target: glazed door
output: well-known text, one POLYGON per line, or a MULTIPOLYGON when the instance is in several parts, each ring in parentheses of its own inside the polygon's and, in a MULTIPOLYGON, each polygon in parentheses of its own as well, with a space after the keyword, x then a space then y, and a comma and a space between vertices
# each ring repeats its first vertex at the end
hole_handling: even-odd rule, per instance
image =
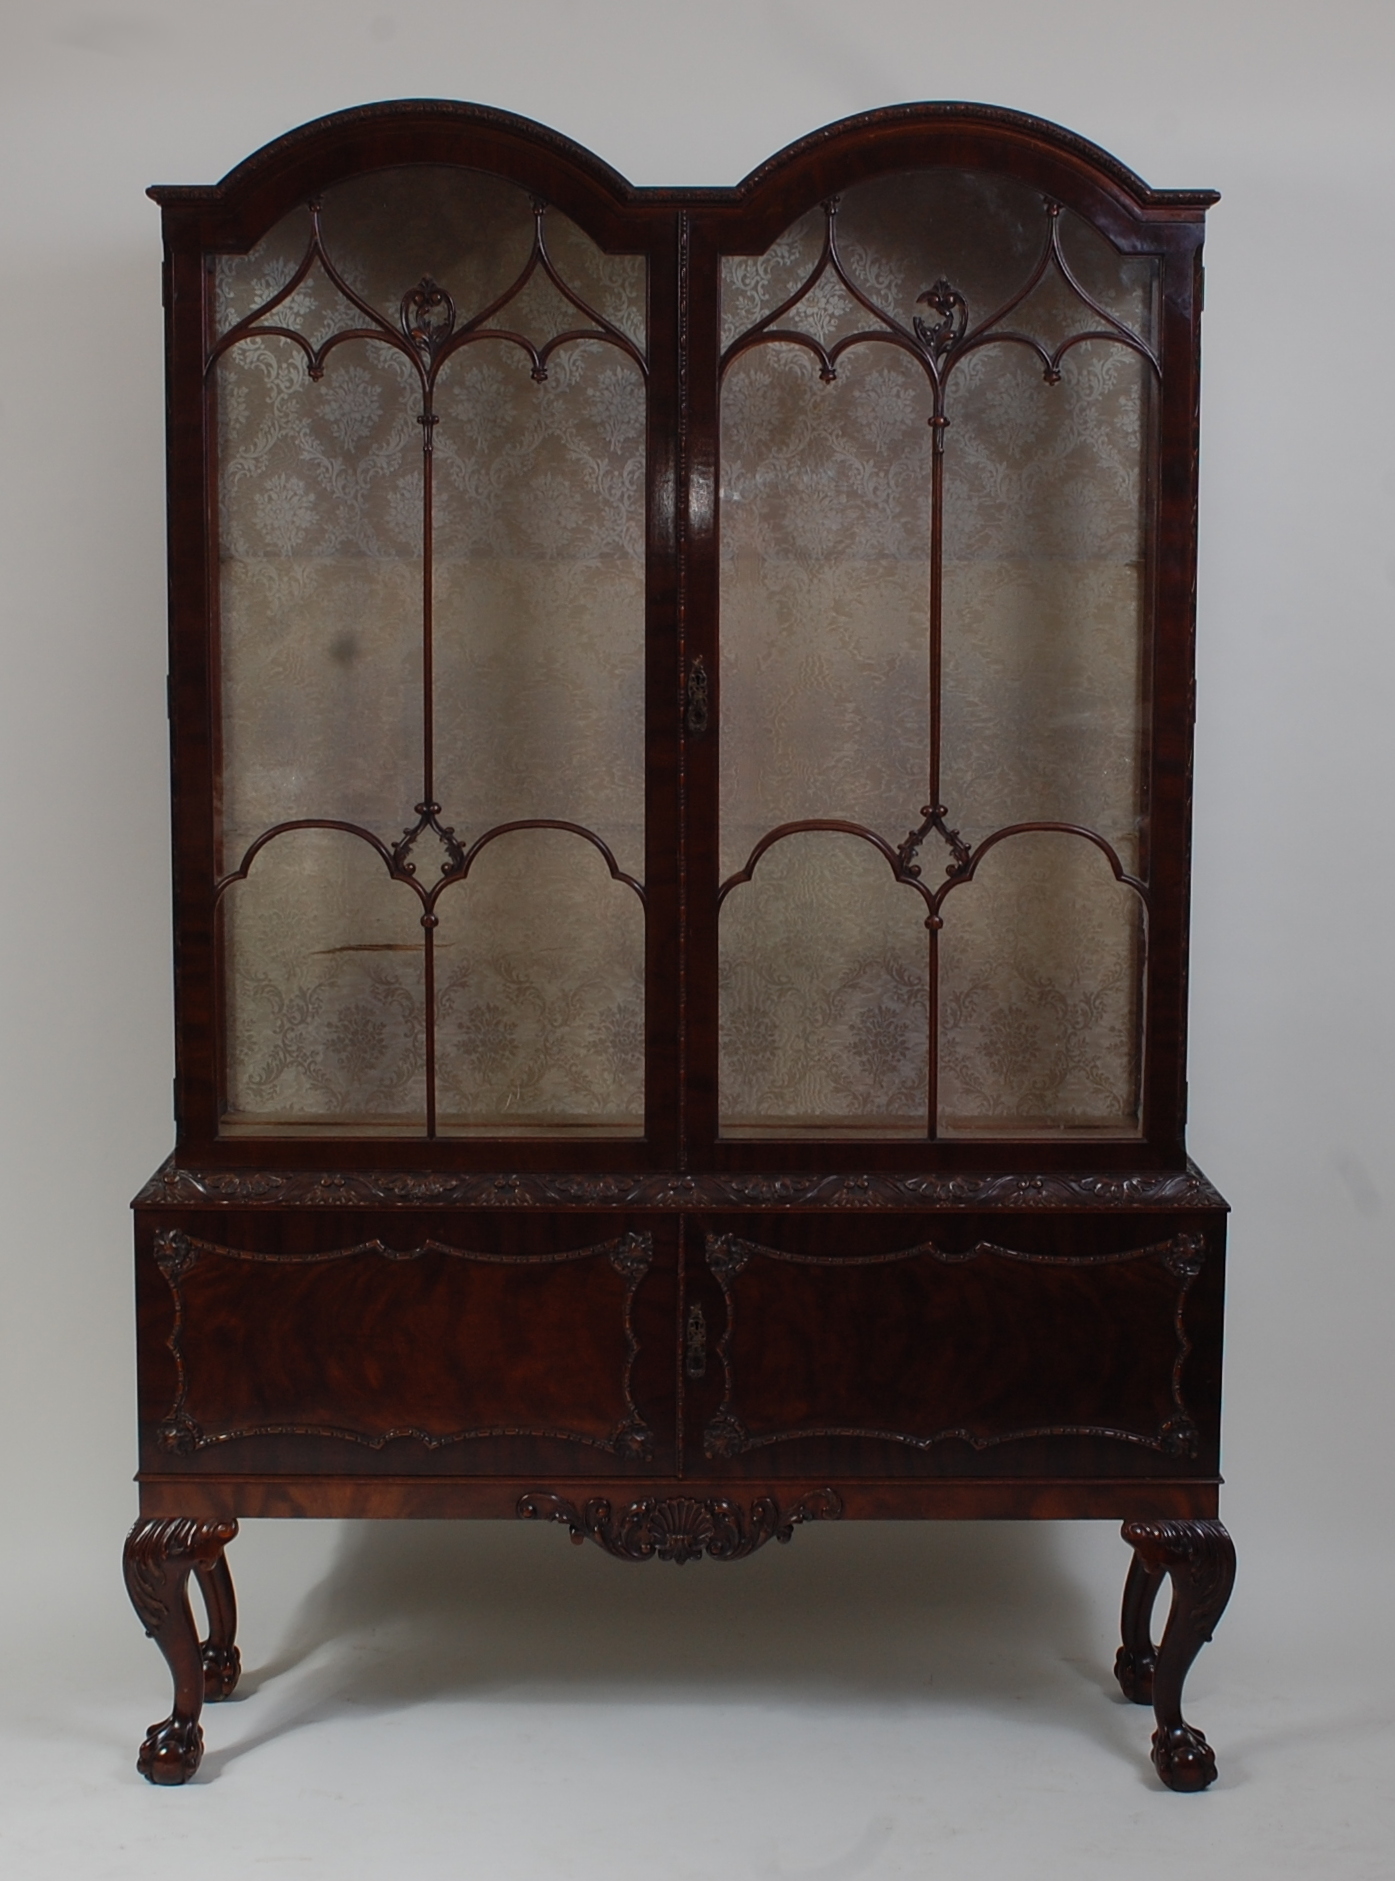
POLYGON ((717 1138, 728 1145, 1136 1138, 1141 1128, 1149 859, 1148 700, 1160 366, 1158 257, 1123 253, 1082 216, 1012 176, 946 167, 872 178, 810 208, 761 251, 713 258, 721 328, 717 355, 714 754, 716 997, 711 1049, 717 1138))
POLYGON ((217 832, 222 1137, 518 1138, 577 1144, 642 1138, 646 1129, 647 949, 645 724, 650 345, 646 256, 605 252, 571 219, 515 183, 476 170, 418 165, 353 177, 285 216, 246 253, 216 257, 208 384, 216 412, 219 813, 217 832))

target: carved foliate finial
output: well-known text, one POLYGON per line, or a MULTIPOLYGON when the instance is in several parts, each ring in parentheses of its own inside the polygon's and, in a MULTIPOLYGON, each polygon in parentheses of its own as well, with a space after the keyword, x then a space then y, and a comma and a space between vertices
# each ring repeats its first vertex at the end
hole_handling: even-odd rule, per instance
POLYGON ((910 830, 896 852, 903 878, 919 879, 921 871, 916 858, 921 846, 932 830, 938 833, 950 849, 951 859, 944 872, 951 880, 966 874, 972 862, 972 853, 963 840, 959 830, 948 827, 946 821, 948 811, 944 805, 925 805, 921 811, 923 820, 919 828, 910 830))
POLYGON ((456 307, 449 293, 429 276, 423 276, 420 282, 401 299, 400 320, 403 333, 413 346, 431 362, 455 331, 456 307))
POLYGON ((963 337, 967 327, 967 308, 964 299, 943 277, 917 298, 916 305, 927 305, 942 317, 936 324, 930 325, 918 315, 913 317, 913 327, 921 343, 935 360, 942 359, 963 337))
POLYGON ((399 878, 413 878, 417 872, 413 852, 419 839, 428 829, 438 840, 445 858, 440 865, 440 878, 450 878, 462 872, 465 864, 465 851, 456 836, 454 826, 444 826, 439 820, 442 805, 433 801, 423 801, 414 806, 418 819, 415 824, 404 828, 403 837, 391 847, 392 873, 399 878))

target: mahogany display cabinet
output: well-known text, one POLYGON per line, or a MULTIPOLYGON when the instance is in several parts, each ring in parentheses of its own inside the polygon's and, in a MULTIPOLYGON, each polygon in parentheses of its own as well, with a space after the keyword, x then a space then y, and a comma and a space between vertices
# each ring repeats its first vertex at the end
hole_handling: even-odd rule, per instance
POLYGON ((554 1522, 626 1561, 735 1560, 813 1520, 1114 1517, 1131 1547, 1117 1677, 1157 1717, 1152 1759, 1172 1789, 1205 1788, 1216 1761, 1180 1708, 1183 1677, 1229 1596, 1234 1552, 1217 1518, 1225 1204, 1183 1150, 1201 242, 1211 192, 1157 191, 1076 135, 1005 109, 902 105, 821 129, 729 189, 638 189, 564 137, 506 113, 447 102, 393 102, 323 118, 268 145, 212 188, 157 187, 166 247, 178 1137, 175 1153, 135 1201, 142 1507, 124 1557, 133 1604, 173 1669, 175 1704, 139 1752, 146 1777, 182 1784, 199 1765, 202 1706, 236 1684, 235 1604, 224 1553, 241 1517, 491 1517, 554 1522), (1172 1605, 1159 1645, 1149 1617, 1164 1577, 1172 1605))

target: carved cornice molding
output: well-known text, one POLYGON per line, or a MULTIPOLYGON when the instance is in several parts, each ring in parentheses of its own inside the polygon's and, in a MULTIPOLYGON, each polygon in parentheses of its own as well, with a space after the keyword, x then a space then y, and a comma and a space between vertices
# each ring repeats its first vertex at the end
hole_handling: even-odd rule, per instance
POLYGON ((135 1197, 135 1207, 223 1205, 283 1207, 585 1208, 670 1209, 836 1209, 1084 1210, 1225 1208, 1223 1198, 1200 1171, 1064 1173, 822 1173, 771 1174, 721 1173, 580 1174, 347 1171, 191 1170, 170 1160, 135 1197))
POLYGON ((614 1557, 634 1561, 658 1559, 682 1564, 706 1556, 720 1561, 744 1558, 772 1539, 787 1544, 796 1526, 809 1521, 838 1519, 843 1511, 842 1499, 830 1487, 806 1494, 782 1514, 773 1497, 759 1497, 746 1509, 728 1498, 641 1498, 616 1511, 604 1497, 588 1500, 580 1511, 571 1501, 551 1493, 533 1492, 520 1498, 515 1510, 519 1518, 564 1522, 577 1546, 589 1537, 614 1557))
POLYGON ((563 158, 601 185, 623 206, 672 204, 696 207, 740 204, 780 171, 835 142, 900 130, 982 129, 1041 144, 1102 175, 1143 207, 1203 210, 1219 199, 1214 190, 1153 189, 1109 152, 1052 121, 1004 107, 972 103, 928 101, 884 107, 833 122, 809 133, 763 162, 732 188, 636 187, 594 153, 550 127, 498 108, 451 100, 405 98, 354 107, 310 121, 264 146, 213 186, 155 185, 146 192, 157 202, 174 206, 220 206, 274 171, 304 148, 331 147, 346 134, 419 125, 506 136, 563 158))

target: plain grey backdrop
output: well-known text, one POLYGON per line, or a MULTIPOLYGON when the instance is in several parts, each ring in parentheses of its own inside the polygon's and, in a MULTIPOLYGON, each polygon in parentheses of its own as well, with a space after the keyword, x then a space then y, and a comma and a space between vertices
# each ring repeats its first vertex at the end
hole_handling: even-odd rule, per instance
POLYGON ((0 0, 0 800, 4 909, 0 1356, 5 1692, 0 1853, 18 1876, 294 1873, 639 1876, 1067 1875, 1388 1876, 1393 1865, 1389 1598, 1395 1004, 1390 966, 1395 835, 1395 10, 1387 0, 1009 0, 952 9, 917 0, 454 0, 408 7, 381 0, 0 0), (135 1745, 169 1689, 119 1590, 119 1541, 134 1512, 129 1198, 171 1145, 160 244, 148 182, 213 182, 257 146, 321 112, 397 95, 463 97, 531 115, 579 139, 639 184, 728 183, 820 123, 896 100, 954 97, 1015 106, 1083 132, 1159 186, 1218 186, 1207 249, 1191 1047, 1191 1149, 1233 1203, 1224 1511, 1242 1560, 1233 1611, 1193 1677, 1193 1710, 1221 1752, 1222 1783, 1201 1800, 1163 1796, 1146 1767, 1147 1716, 1111 1702, 1107 1674, 1124 1552, 1110 1530, 856 1528, 804 1535, 740 1569, 632 1570, 533 1530, 246 1525, 232 1558, 244 1593, 247 1700, 208 1715, 208 1779, 177 1795, 149 1792, 131 1768, 135 1745))

